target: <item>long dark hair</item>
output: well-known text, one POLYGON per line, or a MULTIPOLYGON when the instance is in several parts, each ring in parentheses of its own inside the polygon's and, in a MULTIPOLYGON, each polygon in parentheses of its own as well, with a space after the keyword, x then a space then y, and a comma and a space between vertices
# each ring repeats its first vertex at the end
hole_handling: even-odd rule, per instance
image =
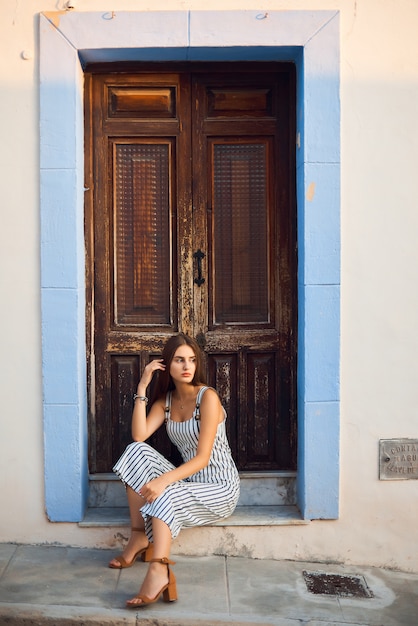
POLYGON ((200 348, 195 339, 182 333, 180 333, 169 338, 164 346, 162 353, 162 358, 166 367, 165 371, 159 371, 158 376, 152 396, 152 403, 159 398, 165 398, 167 392, 176 388, 170 374, 170 366, 176 351, 181 345, 189 345, 193 351, 196 358, 196 368, 194 376, 190 385, 206 384, 206 379, 204 371, 202 353, 200 348))

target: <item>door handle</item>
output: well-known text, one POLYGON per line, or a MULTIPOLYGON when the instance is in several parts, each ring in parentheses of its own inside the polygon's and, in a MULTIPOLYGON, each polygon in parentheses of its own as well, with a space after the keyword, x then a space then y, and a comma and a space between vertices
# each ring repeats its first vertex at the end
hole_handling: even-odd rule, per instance
POLYGON ((197 261, 197 277, 194 278, 194 282, 199 286, 200 286, 205 282, 205 278, 202 275, 202 259, 205 258, 205 254, 199 249, 193 255, 193 256, 197 261))

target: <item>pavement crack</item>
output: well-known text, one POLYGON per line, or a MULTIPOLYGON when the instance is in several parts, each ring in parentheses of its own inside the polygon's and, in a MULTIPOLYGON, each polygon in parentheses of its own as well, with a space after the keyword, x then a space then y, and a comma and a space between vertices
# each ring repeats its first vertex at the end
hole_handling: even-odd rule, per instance
POLYGON ((230 588, 229 584, 228 567, 228 563, 227 556, 225 556, 224 559, 224 573, 225 579, 226 599, 227 605, 228 615, 231 615, 231 609, 230 588))

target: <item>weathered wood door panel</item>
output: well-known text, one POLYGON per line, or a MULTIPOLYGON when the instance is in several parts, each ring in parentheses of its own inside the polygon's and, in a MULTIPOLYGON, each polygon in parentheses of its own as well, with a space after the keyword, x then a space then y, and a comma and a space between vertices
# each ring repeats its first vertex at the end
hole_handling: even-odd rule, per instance
MULTIPOLYGON (((197 65, 167 73, 142 72, 126 74, 90 73, 87 82, 88 108, 93 199, 86 221, 91 273, 90 399, 90 467, 92 472, 107 472, 130 439, 132 393, 145 362, 158 355, 165 338, 180 330, 195 335, 207 354, 208 379, 219 391, 229 415, 229 436, 235 459, 241 470, 295 469, 296 265, 296 236, 294 186, 294 73, 289 65, 262 65, 255 70, 247 64, 216 71, 197 65)), ((152 442, 170 456, 169 442, 159 436, 152 442)))

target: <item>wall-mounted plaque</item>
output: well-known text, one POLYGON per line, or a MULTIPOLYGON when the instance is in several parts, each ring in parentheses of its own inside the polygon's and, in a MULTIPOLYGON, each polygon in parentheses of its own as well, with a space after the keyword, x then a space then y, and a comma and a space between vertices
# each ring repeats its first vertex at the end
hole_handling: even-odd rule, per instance
POLYGON ((395 480, 418 479, 418 439, 393 439, 389 440, 380 440, 380 472, 379 476, 380 480, 395 480))

